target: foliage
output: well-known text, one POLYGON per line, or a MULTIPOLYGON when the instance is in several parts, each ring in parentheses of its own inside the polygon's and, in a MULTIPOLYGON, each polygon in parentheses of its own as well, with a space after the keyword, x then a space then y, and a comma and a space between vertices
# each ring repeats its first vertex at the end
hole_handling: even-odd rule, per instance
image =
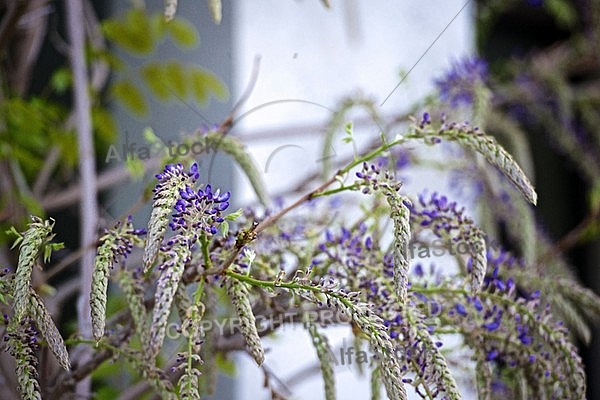
MULTIPOLYGON (((167 21, 161 13, 149 15, 141 9, 135 8, 126 13, 123 18, 107 20, 103 25, 103 30, 107 38, 123 49, 139 56, 148 56, 155 52, 159 43, 167 37, 182 48, 194 48, 198 42, 198 33, 191 23, 181 18, 174 18, 167 21)), ((149 62, 139 68, 139 74, 150 91, 157 99, 164 101, 172 100, 181 101, 191 96, 195 100, 201 104, 206 104, 211 94, 223 101, 228 95, 227 90, 214 74, 195 65, 183 65, 176 60, 161 62, 149 62)), ((111 88, 113 97, 123 103, 134 113, 142 116, 147 114, 148 108, 146 97, 136 84, 131 82, 131 78, 127 77, 113 83, 111 88)), ((129 70, 126 75, 132 75, 129 70)))

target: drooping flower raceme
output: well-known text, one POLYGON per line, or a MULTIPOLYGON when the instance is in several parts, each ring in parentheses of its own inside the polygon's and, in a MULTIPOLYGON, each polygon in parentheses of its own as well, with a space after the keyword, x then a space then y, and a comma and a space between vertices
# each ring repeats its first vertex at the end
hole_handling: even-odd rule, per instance
POLYGON ((165 233, 173 208, 179 197, 179 191, 189 185, 193 185, 199 177, 198 166, 195 162, 190 168, 189 172, 184 170, 182 164, 170 164, 166 165, 163 172, 155 175, 159 182, 153 190, 154 194, 154 201, 151 216, 148 225, 148 236, 143 257, 144 271, 149 270, 156 259, 161 243, 164 238, 165 233))
POLYGON ((530 181, 521 168, 507 151, 496 141, 494 137, 487 134, 477 127, 471 126, 468 121, 460 123, 454 122, 446 122, 445 116, 442 116, 441 126, 435 128, 431 120, 429 113, 424 113, 420 122, 414 121, 412 126, 413 131, 410 135, 411 138, 419 138, 428 144, 437 144, 443 140, 456 142, 466 149, 472 150, 480 154, 492 165, 504 174, 522 194, 527 201, 535 205, 537 202, 537 194, 530 181))
POLYGON ((372 190, 376 191, 380 191, 385 195, 391 210, 390 215, 394 223, 394 276, 395 290, 399 300, 403 303, 406 301, 408 288, 408 279, 409 259, 407 249, 411 237, 410 220, 410 201, 399 193, 401 185, 392 175, 389 171, 383 171, 378 167, 373 164, 369 166, 365 161, 362 172, 357 172, 356 176, 361 179, 364 186, 363 193, 367 193, 372 190))
POLYGON ((8 342, 8 352, 15 358, 16 366, 16 370, 20 394, 24 398, 42 400, 40 386, 38 382, 38 373, 37 369, 39 363, 35 353, 39 348, 37 333, 32 320, 26 317, 19 322, 18 328, 6 335, 4 340, 8 342))
POLYGON ((120 262, 128 256, 131 252, 135 242, 140 242, 138 237, 146 234, 145 229, 134 229, 131 216, 129 216, 125 224, 118 222, 114 229, 107 230, 104 235, 100 238, 100 242, 95 259, 94 270, 91 287, 90 306, 92 321, 92 329, 95 340, 99 341, 104 334, 106 315, 107 289, 110 272, 114 265, 120 262))
POLYGON ((428 199, 423 193, 419 197, 419 201, 414 205, 405 203, 409 209, 412 222, 423 229, 430 229, 434 235, 452 244, 462 245, 467 248, 470 256, 467 264, 471 278, 471 288, 475 293, 482 286, 487 267, 486 250, 486 242, 482 231, 476 226, 472 220, 464 215, 464 208, 458 208, 457 203, 450 201, 447 197, 434 192, 428 199))
MULTIPOLYGON (((199 189, 194 189, 193 184, 199 177, 197 164, 191 166, 189 173, 184 171, 181 164, 165 166, 165 173, 157 175, 159 182, 155 189, 155 207, 160 207, 162 211, 158 212, 153 211, 152 216, 157 215, 157 221, 162 233, 153 236, 153 231, 148 232, 148 241, 158 239, 160 244, 164 236, 164 226, 168 225, 176 234, 160 247, 161 252, 164 256, 158 267, 160 273, 155 294, 155 305, 152 315, 152 322, 146 343, 147 356, 152 361, 161 349, 165 336, 167 323, 173 301, 185 269, 185 265, 191 260, 192 250, 201 236, 208 237, 217 233, 219 224, 223 222, 222 212, 228 208, 229 204, 230 192, 222 192, 218 189, 213 192, 210 183, 199 189), (172 216, 170 222, 164 222, 167 209, 172 216)), ((147 251, 153 251, 155 244, 150 246, 146 245, 147 251)))

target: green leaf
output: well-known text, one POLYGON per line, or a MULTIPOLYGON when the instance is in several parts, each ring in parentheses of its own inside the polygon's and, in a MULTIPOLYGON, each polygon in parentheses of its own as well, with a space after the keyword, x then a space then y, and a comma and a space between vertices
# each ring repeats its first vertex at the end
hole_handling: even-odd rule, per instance
POLYGON ((240 208, 240 209, 225 216, 225 220, 233 221, 240 217, 243 213, 243 209, 240 208))
POLYGON ((130 174, 133 179, 138 180, 144 177, 145 171, 144 165, 143 161, 136 157, 128 157, 125 162, 125 165, 130 174))
POLYGON ((188 84, 186 81, 186 76, 185 71, 181 64, 175 61, 171 61, 164 65, 164 73, 167 79, 166 86, 167 84, 168 89, 175 93, 178 97, 184 98, 188 95, 188 84))
POLYGON ((154 34, 157 38, 161 38, 167 33, 168 29, 168 24, 164 17, 163 13, 154 13, 150 18, 151 29, 154 34))
POLYGON ((558 23, 560 25, 564 28, 573 27, 577 22, 577 14, 571 3, 563 0, 546 0, 544 3, 544 7, 552 14, 558 23))
POLYGON ((97 138, 101 140, 104 143, 111 143, 115 141, 116 137, 117 127, 113 117, 105 108, 99 107, 93 107, 91 110, 92 121, 95 131, 97 138))
POLYGON ((51 243, 44 246, 44 253, 43 257, 44 263, 47 263, 50 259, 52 252, 64 248, 64 244, 62 242, 60 243, 51 243))
POLYGON ((23 238, 22 234, 16 230, 17 229, 13 226, 12 226, 7 230, 4 232, 9 236, 13 236, 16 238, 12 246, 11 245, 11 249, 13 249, 16 247, 22 242, 23 238))
POLYGON ((218 369, 222 372, 229 376, 234 376, 236 371, 234 362, 224 356, 222 352, 218 352, 215 357, 215 363, 218 369))
POLYGON ((229 93, 228 89, 222 81, 215 75, 207 71, 208 76, 206 76, 206 84, 211 90, 213 94, 218 100, 222 101, 226 101, 229 97, 229 93))
POLYGON ((114 83, 111 89, 112 95, 114 98, 120 101, 133 112, 139 115, 146 115, 148 111, 148 106, 140 90, 135 85, 130 82, 124 81, 120 81, 114 83))
POLYGON ((146 140, 148 144, 152 145, 157 144, 164 144, 163 140, 157 136, 156 135, 151 127, 146 127, 143 132, 144 139, 146 140))
POLYGON ((157 39, 148 15, 142 9, 134 8, 126 13, 123 19, 108 19, 102 23, 102 29, 106 37, 116 44, 133 53, 146 55, 151 53, 154 49, 156 40, 157 39))
POLYGON ((169 99, 172 95, 166 85, 167 78, 166 78, 163 67, 162 65, 155 63, 150 63, 141 68, 141 75, 144 82, 148 87, 153 94, 160 100, 164 101, 169 99))
POLYGON ((130 48, 134 51, 139 51, 145 53, 149 53, 153 51, 157 37, 152 29, 151 18, 142 8, 135 8, 126 13, 124 22, 127 34, 131 44, 130 48))
POLYGON ((228 234, 229 230, 229 225, 227 221, 225 221, 221 223, 220 228, 223 238, 224 236, 225 238, 228 234))
POLYGON ((345 126, 345 133, 351 137, 353 136, 353 126, 352 122, 348 122, 345 126))
POLYGON ((98 60, 103 61, 107 63, 111 70, 116 71, 120 71, 125 69, 126 65, 121 59, 111 52, 107 50, 97 50, 93 53, 93 57, 98 57, 98 60))
MULTIPOLYGON (((93 399, 98 400, 112 400, 118 397, 120 393, 117 387, 109 384, 105 384, 94 391, 93 399)), ((114 367, 114 376, 119 376, 121 373, 121 371, 114 367)), ((106 364, 113 364, 111 363, 103 363, 106 364)))
POLYGON ((192 94, 197 102, 200 104, 204 104, 208 101, 209 95, 208 87, 205 82, 205 72, 198 69, 193 69, 195 70, 190 71, 190 82, 192 94))
POLYGON ((196 47, 199 41, 199 35, 197 31, 193 25, 188 21, 184 19, 180 18, 176 18, 166 24, 167 30, 174 42, 179 46, 183 48, 192 48, 196 47))
POLYGON ((345 143, 350 143, 354 142, 353 133, 353 126, 352 122, 350 122, 345 125, 345 132, 347 136, 341 139, 345 143))
POLYGON ((78 156, 78 152, 77 139, 73 131, 67 133, 60 131, 52 131, 49 135, 50 141, 60 149, 61 159, 64 164, 69 167, 75 167, 79 159, 78 156))
POLYGON ((189 76, 192 92, 198 103, 203 104, 208 100, 209 93, 213 94, 218 100, 225 101, 229 95, 227 88, 218 77, 211 72, 196 67, 192 67, 189 72, 189 76))
POLYGON ((44 216, 45 212, 42 207, 38 201, 35 197, 28 194, 20 193, 19 196, 19 200, 25 207, 31 215, 44 216))
POLYGON ((50 82, 51 87, 59 94, 63 94, 70 88, 72 81, 72 75, 70 69, 65 67, 61 67, 55 71, 52 75, 50 82))

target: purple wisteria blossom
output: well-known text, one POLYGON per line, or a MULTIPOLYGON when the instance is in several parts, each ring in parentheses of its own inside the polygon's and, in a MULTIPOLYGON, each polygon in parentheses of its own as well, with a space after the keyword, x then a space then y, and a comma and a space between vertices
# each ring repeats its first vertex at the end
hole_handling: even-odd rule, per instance
POLYGON ((220 188, 213 192, 210 184, 208 184, 202 189, 195 190, 191 187, 187 186, 179 191, 179 197, 174 207, 175 211, 172 220, 169 225, 175 231, 195 230, 199 229, 208 234, 213 235, 217 233, 217 225, 224 221, 221 213, 229 207, 230 192, 221 193, 220 188))
POLYGON ((476 57, 470 57, 455 61, 445 75, 435 81, 435 83, 439 91, 441 100, 447 102, 453 107, 457 107, 463 105, 469 106, 473 104, 476 90, 478 85, 485 84, 488 78, 488 67, 485 61, 476 57))

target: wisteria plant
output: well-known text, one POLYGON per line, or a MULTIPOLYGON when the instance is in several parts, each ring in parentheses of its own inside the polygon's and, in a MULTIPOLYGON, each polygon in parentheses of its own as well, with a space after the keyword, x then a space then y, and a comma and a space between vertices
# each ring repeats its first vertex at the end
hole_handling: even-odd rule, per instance
MULTIPOLYGON (((151 212, 147 222, 128 217, 104 227, 96 243, 90 294, 91 338, 76 331, 65 335, 64 321, 54 321, 43 298, 49 288, 34 283, 34 267, 43 267, 61 244, 53 242, 55 220, 32 215, 25 231, 10 230, 19 256, 0 272, 0 300, 4 311, 3 348, 14 360, 19 395, 24 399, 60 399, 86 377, 103 382, 102 368, 111 363, 124 366, 132 399, 144 395, 170 399, 197 399, 215 394, 218 373, 232 369, 232 353, 246 353, 264 375, 264 385, 273 400, 290 398, 270 368, 264 337, 278 335, 286 325, 307 331, 322 377, 324 398, 336 399, 336 360, 329 339, 330 326, 350 326, 355 349, 366 349, 372 357, 367 365, 372 399, 462 399, 466 390, 475 391, 480 399, 586 399, 586 375, 576 344, 590 342, 590 326, 600 314, 600 298, 576 280, 562 256, 551 247, 544 233, 536 227, 532 210, 538 199, 535 189, 513 156, 485 128, 492 118, 500 118, 485 63, 475 57, 456 62, 451 71, 437 81, 438 96, 388 124, 380 123, 371 100, 354 97, 343 101, 328 127, 325 143, 344 130, 348 142, 355 139, 349 109, 364 107, 381 129, 380 135, 348 159, 324 163, 323 173, 309 181, 315 187, 290 200, 271 203, 260 174, 242 143, 229 134, 232 120, 188 134, 183 140, 202 140, 231 157, 245 173, 261 204, 233 210, 230 203, 237 193, 217 189, 194 158, 166 159, 152 182, 151 212), (447 194, 436 192, 410 193, 403 186, 403 172, 424 159, 415 148, 447 147, 460 154, 456 163, 443 164, 443 169, 476 187, 475 206, 468 210, 447 194), (418 252, 445 254, 426 266, 418 252), (509 240, 496 242, 498 220, 502 222, 509 240), (215 329, 214 321, 235 321, 231 330, 215 329), (40 369, 40 361, 60 367, 40 369), (92 356, 81 359, 82 351, 90 351, 92 356), (465 109, 472 121, 464 121, 465 109)), ((167 2, 167 17, 173 18, 177 2, 167 2)))
MULTIPOLYGON (((377 399, 382 385, 389 399, 406 399, 408 386, 425 399, 458 399, 462 397, 443 345, 446 337, 458 334, 475 368, 474 382, 481 398, 498 398, 507 394, 520 398, 585 399, 585 374, 568 326, 561 321, 557 300, 591 317, 600 311, 599 299, 572 279, 539 276, 531 264, 503 249, 494 250, 486 245, 484 233, 457 203, 437 193, 415 197, 402 191, 402 182, 397 179, 392 155, 411 141, 434 145, 449 140, 481 155, 510 182, 526 202, 536 204, 536 194, 527 177, 510 155, 490 136, 469 124, 434 120, 427 112, 410 124, 406 131, 372 150, 350 161, 320 186, 285 208, 229 211, 230 192, 222 192, 203 181, 199 165, 168 164, 156 177, 150 220, 144 228, 136 228, 130 218, 107 229, 99 240, 91 290, 92 341, 70 337, 68 344, 87 343, 98 351, 94 364, 116 357, 126 360, 162 398, 197 398, 211 391, 220 356, 232 351, 246 351, 260 367, 266 361, 261 336, 278 330, 279 324, 260 327, 256 320, 304 325, 313 340, 322 369, 326 398, 335 399, 335 378, 326 334, 327 324, 350 324, 357 342, 366 342, 376 361, 371 363, 372 397, 377 399), (326 196, 339 196, 346 192, 363 194, 361 211, 355 221, 334 221, 326 226, 321 218, 283 230, 279 223, 294 221, 289 212, 326 196), (456 270, 439 265, 429 269, 411 260, 409 247, 415 239, 422 243, 441 238, 447 246, 463 243, 468 252, 455 253, 456 270), (229 334, 200 331, 202 320, 223 317, 220 312, 240 320, 237 329, 229 334), (123 292, 127 306, 107 321, 106 314, 109 281, 123 292), (175 359, 168 359, 171 346, 165 336, 168 324, 176 322, 185 344, 175 359), (337 317, 319 319, 327 310, 337 317), (278 315, 292 316, 283 321, 278 315)), ((34 217, 28 228, 15 242, 21 251, 16 268, 4 270, 1 282, 4 299, 13 305, 6 332, 7 348, 16 359, 21 394, 25 398, 39 398, 36 349, 47 345, 65 371, 57 377, 57 390, 79 378, 84 364, 71 371, 69 353, 62 337, 31 284, 31 272, 40 254, 50 257, 53 221, 34 217)), ((207 132, 217 141, 219 132, 207 132)), ((280 396, 273 387, 273 398, 280 396)))

